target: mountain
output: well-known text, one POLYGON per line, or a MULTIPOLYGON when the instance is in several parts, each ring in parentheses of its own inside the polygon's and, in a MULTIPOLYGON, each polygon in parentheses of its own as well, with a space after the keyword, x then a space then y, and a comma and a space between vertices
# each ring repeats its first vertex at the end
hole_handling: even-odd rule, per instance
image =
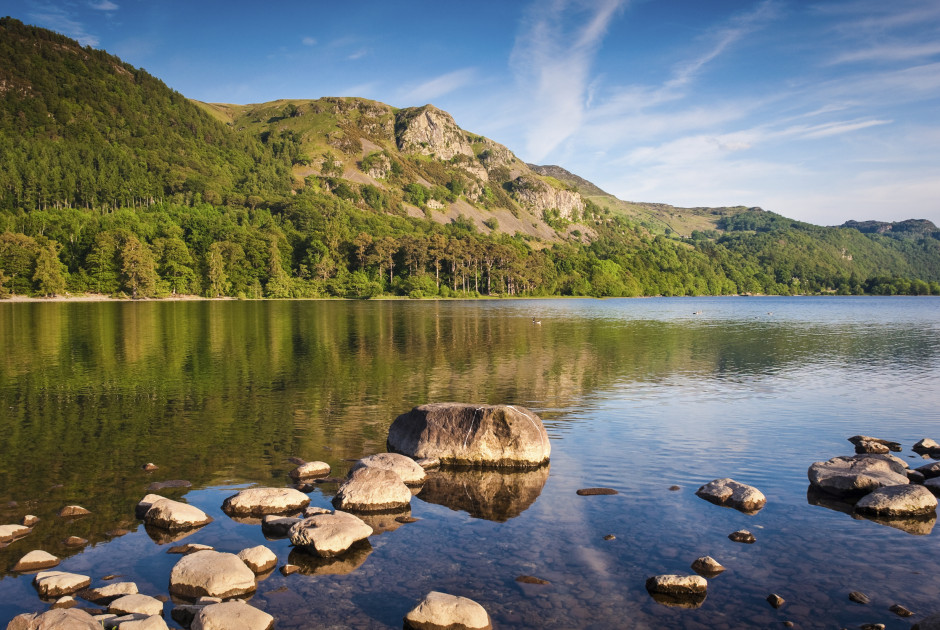
POLYGON ((798 222, 758 208, 684 208, 620 200, 560 166, 526 165, 508 147, 459 127, 450 114, 430 105, 400 108, 361 98, 298 99, 246 105, 203 103, 187 99, 141 69, 55 33, 3 17, 0 21, 0 282, 0 295, 93 292, 140 297, 185 293, 235 297, 558 295, 630 296, 753 293, 940 293, 940 235, 930 222, 862 223, 826 228, 798 222))

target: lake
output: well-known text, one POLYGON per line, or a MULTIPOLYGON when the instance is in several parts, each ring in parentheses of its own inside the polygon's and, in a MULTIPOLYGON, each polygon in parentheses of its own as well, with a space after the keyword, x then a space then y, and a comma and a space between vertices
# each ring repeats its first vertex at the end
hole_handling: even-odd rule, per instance
MULTIPOLYGON (((906 529, 857 518, 808 495, 807 467, 813 462, 855 452, 847 437, 863 434, 899 441, 912 468, 928 463, 910 450, 915 441, 940 435, 940 298, 727 297, 584 300, 0 303, 0 524, 15 523, 27 512, 42 519, 28 536, 0 549, 0 624, 23 612, 45 610, 28 576, 10 569, 23 554, 39 547, 64 559, 57 569, 89 575, 97 587, 109 573, 134 581, 145 595, 167 594, 170 569, 178 560, 134 518, 134 507, 154 481, 187 479, 193 486, 163 493, 200 507, 216 520, 183 540, 234 552, 261 543, 305 570, 293 575, 270 574, 249 602, 277 617, 277 628, 401 628, 403 616, 431 589, 469 597, 486 607, 496 628, 764 628, 792 621, 799 627, 838 628, 874 623, 905 630, 913 623, 888 611, 897 602, 922 617, 938 611, 940 536, 931 521, 906 529), (383 451, 389 423, 417 404, 443 401, 522 404, 541 416, 552 441, 551 467, 513 475, 444 471, 411 502, 415 523, 388 522, 367 546, 334 563, 314 563, 283 540, 265 540, 258 525, 235 522, 221 511, 222 500, 249 485, 290 485, 291 456, 328 462, 339 477, 360 457, 383 451), (692 561, 710 554, 728 569, 709 581, 708 596, 698 609, 670 607, 653 600, 643 586, 648 576, 691 572, 692 561), (699 486, 721 476, 754 485, 768 497, 767 506, 754 516, 710 504, 694 495, 699 486), (67 504, 81 504, 93 514, 73 521, 55 516, 67 504), (749 545, 730 542, 727 534, 742 527, 758 539, 749 545), (577 488, 614 487, 617 496, 577 496, 577 488), (848 600, 850 590, 870 595, 868 606, 848 600), (518 584, 519 575, 535 575, 551 584, 518 584), (64 546, 69 535, 90 541, 79 549, 64 546), (787 600, 779 610, 765 602, 771 592, 787 600)), ((323 483, 310 490, 311 505, 329 507, 337 485, 323 483)))

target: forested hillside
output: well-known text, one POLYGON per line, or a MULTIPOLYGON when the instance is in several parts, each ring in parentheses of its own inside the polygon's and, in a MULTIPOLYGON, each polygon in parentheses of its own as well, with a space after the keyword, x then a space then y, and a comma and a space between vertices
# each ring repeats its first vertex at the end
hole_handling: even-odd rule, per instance
POLYGON ((561 168, 529 167, 504 146, 459 128, 449 115, 429 105, 400 109, 365 99, 327 98, 248 105, 204 104, 188 100, 142 70, 55 33, 3 17, 0 28, 0 295, 55 295, 90 292, 137 297, 188 294, 240 297, 558 295, 614 296, 832 292, 940 294, 940 234, 931 222, 906 222, 892 229, 874 221, 825 229, 754 208, 688 209, 622 202, 561 168))

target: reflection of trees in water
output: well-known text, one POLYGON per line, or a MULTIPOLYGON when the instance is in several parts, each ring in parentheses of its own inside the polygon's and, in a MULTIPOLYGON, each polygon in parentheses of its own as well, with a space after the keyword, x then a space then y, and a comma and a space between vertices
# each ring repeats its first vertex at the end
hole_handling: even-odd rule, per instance
POLYGON ((504 522, 519 515, 531 506, 539 496, 549 475, 549 464, 536 469, 510 471, 482 469, 444 469, 430 472, 417 498, 430 503, 443 505, 453 510, 466 512, 474 517, 499 522, 504 522))
MULTIPOLYGON (((93 542, 104 539, 103 532, 123 526, 151 482, 184 477, 198 487, 241 481, 277 485, 287 483, 288 455, 327 461, 341 475, 350 460, 385 450, 387 427, 397 415, 423 402, 451 400, 490 403, 538 400, 542 407, 564 409, 585 395, 626 382, 656 382, 673 377, 702 378, 768 374, 819 359, 848 364, 870 362, 924 363, 935 359, 934 344, 910 342, 910 330, 873 327, 847 335, 836 325, 805 330, 798 324, 761 321, 722 324, 558 318, 533 327, 530 318, 494 303, 412 302, 227 302, 0 304, 0 435, 0 506, 14 499, 29 508, 11 511, 11 519, 29 511, 44 519, 43 530, 67 538, 48 525, 61 505, 80 502, 94 512, 74 533, 93 542), (161 468, 148 474, 137 467, 152 460, 161 468)), ((462 509, 498 520, 513 517, 487 506, 486 495, 472 493, 462 509)), ((508 486, 486 492, 506 495, 506 505, 524 505, 526 491, 508 486)), ((38 544, 58 544, 52 535, 38 544)))

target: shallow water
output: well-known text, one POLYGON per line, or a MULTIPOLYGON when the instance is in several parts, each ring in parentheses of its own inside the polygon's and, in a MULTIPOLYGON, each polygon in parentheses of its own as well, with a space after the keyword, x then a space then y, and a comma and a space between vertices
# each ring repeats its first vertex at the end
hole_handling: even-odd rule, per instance
MULTIPOLYGON (((387 427, 397 415, 424 401, 453 401, 524 404, 543 418, 553 446, 551 468, 522 475, 443 474, 412 502, 411 514, 421 520, 372 537, 368 547, 327 566, 305 565, 306 574, 267 576, 250 602, 276 616, 278 628, 401 628, 401 618, 428 590, 469 596, 486 607, 498 628, 730 628, 775 626, 788 619, 803 628, 856 627, 867 622, 908 629, 912 623, 887 611, 896 602, 923 616, 939 610, 940 579, 931 562, 940 552, 936 528, 915 523, 914 534, 809 502, 805 469, 813 462, 853 452, 846 438, 859 433, 900 441, 912 467, 924 463, 909 447, 924 436, 940 440, 940 298, 696 298, 443 302, 265 302, 0 304, 0 524, 16 522, 27 512, 43 518, 30 535, 0 550, 0 624, 21 612, 45 609, 30 581, 9 571, 22 554, 39 547, 64 558, 58 569, 92 575, 94 587, 116 572, 150 595, 166 594, 170 569, 177 560, 134 519, 133 509, 152 481, 187 479, 193 487, 164 493, 199 506, 216 521, 184 539, 230 552, 264 542, 285 562, 303 560, 284 540, 265 541, 258 526, 235 522, 220 511, 223 498, 248 485, 288 485, 289 456, 328 461, 341 476, 356 458, 383 450, 387 427), (729 569, 709 582, 708 597, 698 609, 667 607, 649 598, 645 578, 659 573, 690 573, 691 561, 707 553, 729 569), (753 517, 709 504, 693 494, 702 483, 725 476, 759 487, 768 497, 768 506, 753 517), (58 508, 76 502, 94 513, 72 522, 55 518, 58 508), (743 526, 758 537, 754 545, 733 544, 726 535, 743 526), (576 489, 591 486, 615 487, 615 496, 576 496, 576 489), (73 534, 90 540, 83 549, 67 549, 61 541, 73 534), (514 582, 523 573, 551 581, 547 586, 514 582), (870 595, 867 607, 847 600, 853 589, 870 595), (764 601, 772 591, 787 599, 778 611, 764 601), (139 468, 149 460, 161 467, 150 474, 139 468)), ((336 485, 323 484, 310 491, 312 504, 327 507, 336 485)))

